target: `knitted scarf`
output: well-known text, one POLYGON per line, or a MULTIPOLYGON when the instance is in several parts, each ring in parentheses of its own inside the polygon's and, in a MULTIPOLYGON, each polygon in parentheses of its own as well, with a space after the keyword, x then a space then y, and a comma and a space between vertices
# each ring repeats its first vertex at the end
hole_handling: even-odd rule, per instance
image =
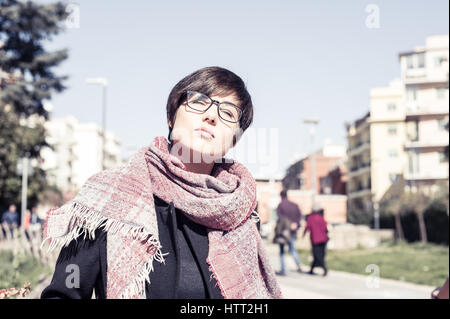
POLYGON ((146 280, 150 283, 154 260, 164 262, 164 250, 159 241, 157 222, 153 194, 167 202, 171 202, 191 220, 208 228, 209 250, 206 262, 222 293, 225 298, 282 298, 280 290, 266 254, 262 240, 252 217, 256 204, 256 182, 246 168, 241 164, 230 159, 215 164, 212 175, 192 173, 186 170, 184 164, 176 157, 169 153, 168 143, 165 137, 156 137, 149 147, 141 148, 125 165, 98 173, 89 178, 75 198, 59 208, 50 210, 47 214, 44 233, 44 243, 50 241, 49 250, 66 246, 73 240, 83 235, 95 240, 95 230, 101 228, 107 232, 107 277, 106 298, 146 298, 145 291, 146 280))

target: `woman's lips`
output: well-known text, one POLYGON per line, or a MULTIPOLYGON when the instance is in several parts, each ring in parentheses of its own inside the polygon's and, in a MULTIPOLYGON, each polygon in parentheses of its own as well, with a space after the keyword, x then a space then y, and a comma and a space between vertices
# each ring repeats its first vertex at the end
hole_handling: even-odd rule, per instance
POLYGON ((206 129, 202 128, 198 129, 195 130, 198 131, 199 131, 201 135, 202 136, 209 139, 213 139, 214 137, 213 133, 206 129))

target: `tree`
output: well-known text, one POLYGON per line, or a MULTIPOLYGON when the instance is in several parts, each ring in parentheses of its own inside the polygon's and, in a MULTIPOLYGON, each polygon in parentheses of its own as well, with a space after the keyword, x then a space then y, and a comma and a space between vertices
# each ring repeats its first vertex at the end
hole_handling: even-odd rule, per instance
POLYGON ((425 211, 431 203, 431 199, 423 193, 419 191, 415 193, 409 192, 405 192, 403 197, 401 200, 403 204, 402 209, 414 211, 417 215, 419 223, 420 237, 422 242, 425 243, 428 241, 426 227, 424 219, 424 215, 425 211))
POLYGON ((391 215, 394 217, 394 226, 396 235, 395 240, 404 240, 405 238, 404 232, 401 221, 401 216, 400 214, 404 205, 405 189, 406 183, 403 177, 399 176, 394 183, 393 182, 380 200, 380 209, 381 211, 391 215))
MULTIPOLYGON (((16 169, 18 160, 22 157, 26 156, 36 163, 41 163, 40 150, 46 145, 44 124, 48 117, 48 112, 44 106, 45 102, 51 99, 52 93, 61 92, 66 88, 63 84, 68 76, 57 76, 52 70, 68 57, 67 49, 51 52, 46 51, 44 44, 64 29, 63 23, 67 16, 65 5, 61 3, 45 4, 37 4, 30 1, 26 2, 14 0, 0 0, 0 114, 1 118, 0 127, 0 207, 3 208, 11 203, 19 203, 21 188, 21 181, 16 169)), ((37 203, 39 193, 48 187, 45 176, 45 172, 37 166, 29 179, 28 195, 31 206, 37 203)))

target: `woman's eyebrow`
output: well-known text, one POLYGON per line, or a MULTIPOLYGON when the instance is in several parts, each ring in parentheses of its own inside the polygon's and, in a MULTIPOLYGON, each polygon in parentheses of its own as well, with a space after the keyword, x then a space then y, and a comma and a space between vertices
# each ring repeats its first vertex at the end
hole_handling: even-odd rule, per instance
MULTIPOLYGON (((242 108, 238 106, 239 104, 239 102, 235 103, 236 102, 232 102, 228 100, 221 100, 214 98, 211 97, 211 99, 219 101, 221 103, 226 103, 224 102, 232 104, 240 108, 242 108)), ((219 98, 221 99, 220 96, 219 98)))

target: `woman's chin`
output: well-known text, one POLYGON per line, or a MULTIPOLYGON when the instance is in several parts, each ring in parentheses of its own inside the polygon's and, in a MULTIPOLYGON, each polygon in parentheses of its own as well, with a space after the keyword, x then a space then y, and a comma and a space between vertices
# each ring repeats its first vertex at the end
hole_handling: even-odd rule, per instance
POLYGON ((196 162, 211 163, 218 159, 222 158, 222 156, 221 152, 216 150, 216 151, 206 144, 204 147, 195 147, 191 148, 192 150, 193 160, 194 164, 196 162))
POLYGON ((184 158, 183 162, 185 162, 189 159, 194 163, 211 163, 223 157, 223 153, 222 148, 218 149, 214 149, 217 145, 203 138, 194 137, 192 140, 187 141, 185 140, 176 142, 173 151, 183 158, 184 158))

